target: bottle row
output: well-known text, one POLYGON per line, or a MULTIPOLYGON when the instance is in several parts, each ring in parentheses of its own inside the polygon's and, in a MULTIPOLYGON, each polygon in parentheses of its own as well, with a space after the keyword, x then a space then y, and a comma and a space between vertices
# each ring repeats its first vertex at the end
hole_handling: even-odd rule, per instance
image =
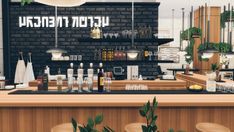
POLYGON ((154 37, 156 38, 158 37, 157 33, 155 34, 153 34, 152 29, 153 28, 149 25, 142 25, 144 26, 140 26, 137 28, 132 33, 132 30, 125 30, 118 32, 111 32, 103 33, 103 32, 102 28, 98 27, 95 27, 91 28, 90 35, 91 38, 96 39, 103 39, 101 38, 107 39, 111 39, 126 38, 130 38, 128 39, 132 38, 133 35, 135 39, 136 38, 148 38, 150 39, 154 37))
MULTIPOLYGON (((68 89, 73 89, 74 83, 74 81, 76 81, 78 85, 78 91, 81 92, 82 92, 82 85, 84 81, 84 74, 83 63, 80 63, 80 65, 78 69, 77 70, 77 81, 74 77, 74 67, 72 62, 70 65, 70 68, 67 69, 67 79, 68 89)), ((47 65, 46 67, 43 74, 39 74, 39 75, 37 78, 38 86, 38 90, 42 90, 47 91, 48 89, 49 77, 51 76, 50 73, 50 69, 47 65)), ((97 80, 98 92, 103 92, 104 88, 104 73, 103 64, 101 63, 100 62, 97 74, 97 80)), ((93 87, 94 71, 93 67, 93 63, 90 63, 90 66, 88 70, 87 71, 88 75, 86 78, 86 80, 89 85, 88 89, 91 91, 92 91, 93 87), (93 85, 90 85, 91 84, 93 85)), ((57 76, 56 74, 57 88, 58 90, 62 90, 63 82, 64 78, 59 69, 58 74, 57 76)))
MULTIPOLYGON (((127 56, 127 51, 125 46, 120 46, 113 49, 109 48, 107 49, 103 48, 105 49, 96 49, 94 52, 94 60, 107 61, 125 60, 130 60, 127 56)), ((137 60, 141 60, 150 61, 158 60, 158 52, 154 50, 150 50, 147 46, 143 51, 142 49, 138 55, 137 60)))

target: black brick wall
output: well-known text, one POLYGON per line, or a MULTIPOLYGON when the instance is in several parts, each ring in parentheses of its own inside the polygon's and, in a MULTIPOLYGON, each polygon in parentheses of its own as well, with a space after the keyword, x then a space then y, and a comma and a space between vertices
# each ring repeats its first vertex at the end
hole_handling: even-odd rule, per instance
MULTIPOLYGON (((23 51, 25 60, 27 57, 27 53, 32 51, 33 57, 32 59, 34 67, 34 70, 36 74, 46 65, 48 65, 51 67, 51 71, 54 75, 58 68, 62 68, 62 72, 65 73, 69 63, 53 63, 49 61, 51 57, 50 55, 45 53, 50 48, 54 47, 54 28, 19 28, 18 23, 18 16, 54 16, 54 7, 38 4, 33 4, 21 7, 19 3, 15 4, 11 3, 10 8, 10 58, 12 73, 12 77, 14 77, 14 74, 19 51, 23 51)), ((131 3, 122 4, 114 3, 99 4, 89 3, 79 7, 67 8, 58 8, 58 15, 74 16, 87 15, 98 15, 105 16, 105 15, 110 17, 110 26, 103 29, 103 32, 120 32, 123 30, 131 30, 131 3)), ((132 43, 100 43, 78 42, 78 38, 83 37, 89 37, 90 28, 59 28, 58 33, 58 37, 59 47, 68 50, 68 55, 79 54, 83 55, 83 60, 92 60, 94 55, 93 51, 98 48, 103 48, 107 47, 114 48, 117 46, 130 46, 132 43)), ((135 4, 135 26, 137 27, 143 25, 150 25, 153 29, 153 33, 158 32, 158 8, 159 4, 154 3, 148 4, 141 4, 135 4)), ((154 67, 158 64, 143 63, 137 65, 140 65, 140 72, 144 75, 153 75, 154 67)), ((117 64, 112 63, 108 63, 104 65, 106 70, 110 70, 112 66, 116 66, 117 64)), ((143 43, 141 44, 137 44, 139 49, 143 49, 147 43, 143 43)), ((122 64, 118 63, 118 66, 126 67, 127 64, 122 62, 122 64)), ((157 49, 157 47, 150 43, 151 47, 157 49)), ((79 64, 78 62, 74 65, 76 69, 79 64)), ((89 64, 84 62, 86 69, 89 64)), ((97 67, 97 64, 94 65, 97 67)))

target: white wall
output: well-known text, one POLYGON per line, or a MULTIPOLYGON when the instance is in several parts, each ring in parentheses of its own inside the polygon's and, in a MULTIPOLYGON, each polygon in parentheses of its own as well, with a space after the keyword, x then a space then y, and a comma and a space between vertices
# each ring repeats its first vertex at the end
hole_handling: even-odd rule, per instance
POLYGON ((2 39, 3 41, 2 37, 3 33, 2 35, 2 1, 0 1, 0 73, 1 71, 0 75, 3 75, 3 42, 2 39))
MULTIPOLYGON (((163 18, 159 18, 159 37, 161 33, 163 35, 166 30, 169 34, 167 35, 174 38, 174 41, 169 44, 168 46, 173 47, 179 47, 180 45, 180 32, 182 29, 182 19, 180 18, 175 18, 174 21, 174 33, 172 33, 173 31, 172 24, 173 26, 172 18, 167 18, 161 17, 163 18)), ((168 68, 181 68, 183 64, 186 64, 184 54, 185 56, 185 52, 179 52, 178 54, 180 57, 180 61, 179 63, 167 64, 160 64, 161 67, 163 71, 169 73, 167 74, 172 74, 172 72, 171 71, 167 71, 168 68)), ((185 18, 185 29, 187 29, 188 25, 188 23, 185 18)))

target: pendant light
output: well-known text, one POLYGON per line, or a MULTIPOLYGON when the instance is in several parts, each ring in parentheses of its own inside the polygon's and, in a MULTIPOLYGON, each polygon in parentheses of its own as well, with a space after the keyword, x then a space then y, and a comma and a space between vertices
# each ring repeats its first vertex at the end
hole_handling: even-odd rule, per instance
MULTIPOLYGON (((193 6, 191 6, 191 12, 189 12, 188 19, 188 45, 189 49, 191 45, 190 39, 192 38, 190 38, 191 36, 190 32, 189 32, 193 25, 193 6)), ((187 54, 185 56, 186 59, 191 59, 191 55, 187 54)), ((190 0, 189 2, 189 7, 190 5, 190 0)))
POLYGON ((184 51, 184 40, 182 40, 181 35, 184 31, 184 20, 185 10, 184 12, 185 8, 181 8, 182 14, 182 29, 180 33, 180 51, 184 51))
POLYGON ((134 0, 132 0, 132 43, 131 50, 130 48, 127 52, 127 57, 131 60, 136 60, 140 51, 136 49, 136 47, 134 45, 134 33, 135 35, 134 31, 135 33, 134 28, 134 0))
MULTIPOLYGON (((230 12, 230 21, 229 19, 230 24, 229 31, 229 36, 230 34, 229 39, 230 49, 228 53, 226 53, 226 57, 229 59, 233 58, 234 56, 234 52, 232 50, 232 20, 233 6, 231 10, 229 10, 230 12)), ((230 7, 230 4, 229 5, 230 7)))
MULTIPOLYGON (((191 46, 190 43, 190 32, 189 31, 191 30, 189 30, 191 27, 190 23, 191 19, 190 21, 191 13, 192 12, 189 12, 188 19, 188 29, 187 36, 188 34, 187 38, 188 36, 187 40, 188 39, 187 43, 188 42, 187 46, 190 47, 191 46)), ((187 54, 185 56, 186 59, 190 59, 191 57, 191 55, 187 54)))
MULTIPOLYGON (((205 44, 205 49, 202 53, 202 57, 203 59, 205 58, 209 59, 210 58, 215 54, 213 53, 218 53, 218 51, 213 49, 214 48, 209 48, 209 46, 208 46, 210 42, 210 20, 211 10, 210 12, 211 8, 209 4, 208 7, 208 25, 207 30, 208 28, 207 34, 205 33, 207 37, 205 40, 206 40, 204 44, 205 44)), ((205 26, 206 24, 206 12, 204 16, 205 18, 205 26)), ((207 3, 205 6, 205 11, 207 8, 207 3)), ((206 26, 205 27, 206 29, 206 26)))
POLYGON ((46 53, 48 53, 52 54, 52 58, 57 59, 61 57, 63 53, 67 53, 68 52, 62 49, 59 49, 58 46, 58 28, 57 13, 57 5, 55 8, 55 48, 53 48, 49 50, 46 51, 46 53))
POLYGON ((35 0, 35 2, 41 3, 47 5, 61 7, 70 7, 79 6, 85 3, 87 1, 85 0, 35 0))

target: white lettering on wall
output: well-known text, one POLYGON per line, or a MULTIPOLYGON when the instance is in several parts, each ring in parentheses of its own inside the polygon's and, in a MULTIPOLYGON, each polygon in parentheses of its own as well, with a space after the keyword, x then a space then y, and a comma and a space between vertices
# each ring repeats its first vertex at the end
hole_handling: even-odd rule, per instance
MULTIPOLYGON (((69 21, 69 17, 65 16, 58 16, 57 19, 57 23, 58 27, 69 27, 69 26, 70 22, 71 24, 70 26, 76 28, 95 27, 105 27, 109 26, 110 20, 108 16, 72 16, 70 20, 71 20, 71 22, 69 21)), ((54 27, 56 26, 55 21, 55 17, 53 16, 20 16, 19 19, 19 27, 35 28, 46 27, 54 27)))

